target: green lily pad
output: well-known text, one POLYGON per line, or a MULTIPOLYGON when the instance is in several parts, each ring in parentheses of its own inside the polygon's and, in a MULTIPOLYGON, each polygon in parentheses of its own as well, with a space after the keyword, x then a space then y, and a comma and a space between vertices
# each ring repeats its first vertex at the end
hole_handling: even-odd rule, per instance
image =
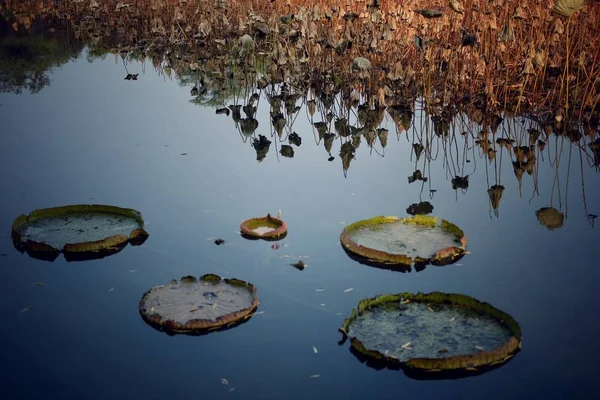
POLYGON ((30 214, 17 217, 13 223, 12 230, 13 243, 16 249, 22 252, 27 252, 31 257, 52 261, 62 252, 68 261, 100 258, 116 253, 129 243, 133 245, 141 245, 149 235, 143 230, 144 222, 140 213, 135 210, 103 205, 72 205, 68 206, 34 210, 30 214))
POLYGON ((414 294, 410 293, 388 294, 361 301, 350 317, 346 318, 340 330, 346 338, 350 338, 353 351, 367 361, 392 368, 403 368, 415 371, 430 372, 456 372, 477 373, 501 364, 511 359, 521 347, 521 331, 517 322, 508 314, 492 306, 465 295, 435 292, 428 294, 414 294))
POLYGON ((383 216, 356 222, 347 226, 342 233, 340 238, 342 246, 349 252, 364 258, 370 261, 387 264, 399 264, 403 265, 422 264, 446 265, 455 262, 465 254, 467 241, 462 230, 455 225, 444 220, 438 221, 437 217, 418 215, 409 218, 387 217, 383 216))
POLYGON ((192 276, 183 277, 180 281, 174 280, 170 283, 152 288, 143 295, 139 305, 139 310, 142 317, 148 324, 171 335, 179 333, 194 334, 205 334, 213 331, 227 329, 240 324, 248 320, 259 305, 256 289, 253 285, 237 279, 225 279, 213 274, 208 274, 197 279, 192 276))

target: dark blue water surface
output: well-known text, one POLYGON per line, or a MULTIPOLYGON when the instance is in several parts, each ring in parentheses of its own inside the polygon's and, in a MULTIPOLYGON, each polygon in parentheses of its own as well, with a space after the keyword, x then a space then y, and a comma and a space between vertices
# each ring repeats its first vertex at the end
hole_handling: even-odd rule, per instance
MULTIPOLYGON (((274 141, 265 160, 257 162, 251 139, 241 135, 230 116, 215 114, 215 109, 190 103, 190 85, 181 85, 146 64, 130 63, 127 72, 140 74, 137 81, 125 81, 123 64, 112 56, 89 63, 85 54, 51 73, 51 84, 36 94, 0 94, 0 224, 4 232, 0 245, 0 372, 0 396, 4 399, 171 399, 178 398, 309 399, 487 398, 598 398, 600 318, 597 294, 600 277, 598 255, 599 235, 588 215, 600 213, 600 178, 585 140, 573 145, 566 137, 550 136, 532 175, 524 174, 521 186, 513 171, 514 154, 499 148, 492 162, 482 157, 474 142, 480 128, 459 114, 450 130, 453 139, 439 140, 422 112, 417 110, 409 131, 399 133, 388 114, 381 125, 390 131, 385 150, 377 141, 371 151, 364 139, 345 176, 340 158, 340 138, 334 140, 331 162, 303 104, 292 127, 304 140, 291 159, 279 154, 264 93, 256 116, 260 124, 256 132, 274 141), (400 371, 376 370, 361 363, 340 340, 339 326, 359 300, 385 292, 459 292, 487 302, 514 316, 523 330, 523 350, 500 368, 475 377, 452 380, 414 380, 400 371), (14 218, 38 208, 81 203, 99 203, 134 208, 142 212, 150 236, 146 243, 100 260, 67 263, 62 256, 52 263, 19 254, 11 244, 10 227, 14 218), (435 215, 458 224, 467 234, 470 253, 456 264, 403 273, 374 268, 351 261, 338 242, 345 224, 379 215, 406 215, 406 207, 421 200, 433 203, 435 215), (137 309, 145 290, 189 274, 199 276, 206 273, 242 279, 257 285, 261 313, 234 329, 202 336, 169 336, 146 325, 137 309), (237 234, 241 220, 281 210, 290 230, 277 251, 270 242, 245 240, 237 234), (552 206, 567 215, 562 227, 551 231, 537 222, 535 210, 552 206), (432 143, 431 162, 424 154, 417 163, 411 144, 426 133, 432 143), (496 183, 505 186, 497 217, 491 207, 487 190, 496 183), (469 188, 453 190, 450 178, 469 175, 469 188), (287 265, 296 259, 282 256, 308 256, 303 272, 287 265), (417 167, 429 181, 407 182, 417 167), (225 238, 224 246, 216 246, 211 238, 225 238)), ((527 138, 528 121, 507 118, 496 135, 527 138)), ((312 121, 324 120, 318 111, 312 121)))

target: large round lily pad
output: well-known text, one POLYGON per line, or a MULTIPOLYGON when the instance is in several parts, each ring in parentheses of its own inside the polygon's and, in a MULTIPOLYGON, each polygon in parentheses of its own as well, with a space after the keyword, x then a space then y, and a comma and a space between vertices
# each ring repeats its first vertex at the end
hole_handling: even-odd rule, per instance
POLYGON ((518 323, 508 314, 492 306, 465 295, 435 292, 428 294, 414 294, 410 293, 388 294, 360 301, 358 307, 352 310, 351 316, 345 319, 340 330, 346 338, 350 338, 353 351, 359 354, 376 365, 382 365, 392 368, 403 368, 412 372, 438 373, 479 373, 487 369, 501 364, 512 358, 521 347, 521 331, 518 323))
POLYGON ((393 216, 382 216, 353 223, 345 227, 340 238, 342 246, 349 252, 370 261, 378 263, 409 266, 413 264, 424 264, 445 265, 455 262, 465 254, 467 241, 463 231, 455 225, 445 220, 438 221, 438 218, 431 216, 418 215, 407 218, 400 218, 393 216))
POLYGON ((278 240, 284 238, 287 234, 287 223, 279 217, 272 217, 269 213, 268 216, 249 219, 242 222, 240 226, 241 233, 245 238, 252 239, 278 240))
POLYGON ((169 334, 183 333, 194 334, 202 334, 217 330, 227 329, 246 321, 257 308, 259 303, 255 288, 252 284, 236 279, 225 279, 213 274, 202 275, 198 280, 192 276, 183 277, 180 281, 174 280, 170 283, 152 288, 142 296, 139 306, 139 310, 144 320, 152 326, 169 334))
POLYGON ((29 215, 21 215, 14 220, 12 227, 12 233, 13 243, 16 249, 22 252, 27 252, 31 257, 52 261, 62 252, 68 261, 100 258, 116 253, 129 243, 133 245, 141 245, 149 235, 143 228, 144 222, 140 213, 136 210, 104 205, 71 205, 67 206, 33 210, 29 215))

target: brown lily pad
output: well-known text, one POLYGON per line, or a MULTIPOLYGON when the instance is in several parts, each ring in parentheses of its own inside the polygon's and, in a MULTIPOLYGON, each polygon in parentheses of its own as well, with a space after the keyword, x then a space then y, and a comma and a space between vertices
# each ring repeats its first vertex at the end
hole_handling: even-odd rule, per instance
POLYGON ((240 226, 241 233, 245 238, 254 239, 277 240, 284 238, 287 234, 287 223, 283 220, 276 217, 272 217, 269 213, 268 216, 249 219, 242 222, 240 226))

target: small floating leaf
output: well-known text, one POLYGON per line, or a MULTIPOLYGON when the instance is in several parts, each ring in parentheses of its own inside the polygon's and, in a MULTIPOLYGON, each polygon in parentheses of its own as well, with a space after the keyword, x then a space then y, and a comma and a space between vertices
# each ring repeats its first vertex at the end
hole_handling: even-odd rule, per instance
POLYGON ((348 288, 343 291, 345 292, 349 292, 355 289, 353 288, 348 288))
POLYGON ((301 260, 295 263, 289 264, 292 266, 300 270, 302 270, 308 265, 301 260))
POLYGON ((20 313, 24 313, 30 310, 35 307, 32 305, 30 305, 25 307, 20 310, 20 313))

